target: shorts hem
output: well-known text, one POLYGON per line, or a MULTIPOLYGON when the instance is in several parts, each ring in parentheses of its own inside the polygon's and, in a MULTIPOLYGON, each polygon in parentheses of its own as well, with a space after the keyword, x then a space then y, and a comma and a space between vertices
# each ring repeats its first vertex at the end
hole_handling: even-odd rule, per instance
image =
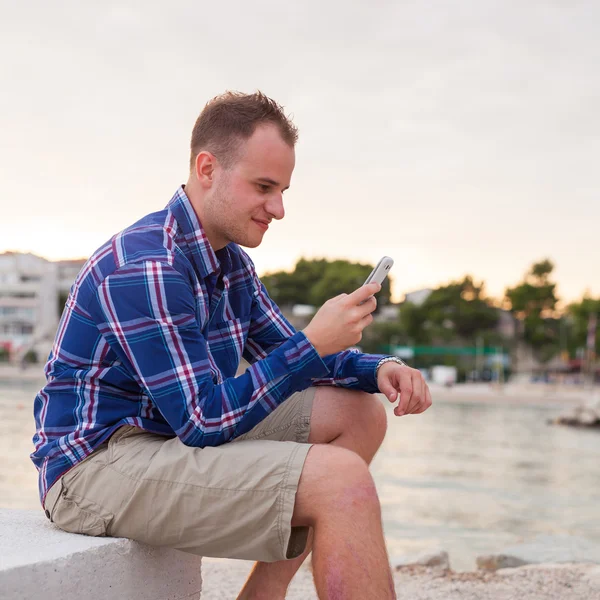
POLYGON ((274 560, 290 560, 299 556, 305 551, 309 527, 292 527, 291 523, 293 515, 298 485, 305 461, 312 444, 304 443, 298 443, 288 461, 285 478, 281 486, 280 502, 278 529, 281 551, 281 556, 274 560))

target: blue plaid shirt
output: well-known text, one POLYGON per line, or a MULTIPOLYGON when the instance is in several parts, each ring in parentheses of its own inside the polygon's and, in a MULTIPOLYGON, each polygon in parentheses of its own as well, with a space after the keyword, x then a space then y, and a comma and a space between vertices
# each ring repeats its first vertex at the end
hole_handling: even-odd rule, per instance
POLYGON ((178 436, 185 445, 201 447, 221 445, 252 429, 291 395, 312 385, 335 385, 377 393, 374 368, 381 357, 349 350, 321 358, 303 333, 295 331, 270 298, 247 254, 236 243, 214 252, 184 191, 181 186, 164 210, 149 215, 113 237, 87 260, 71 289, 45 370, 47 383, 35 398, 34 411, 37 431, 33 438, 35 449, 31 457, 39 472, 40 501, 60 476, 89 455, 122 425, 131 425, 165 436, 178 436), (235 377, 242 355, 251 365, 242 375, 235 377))

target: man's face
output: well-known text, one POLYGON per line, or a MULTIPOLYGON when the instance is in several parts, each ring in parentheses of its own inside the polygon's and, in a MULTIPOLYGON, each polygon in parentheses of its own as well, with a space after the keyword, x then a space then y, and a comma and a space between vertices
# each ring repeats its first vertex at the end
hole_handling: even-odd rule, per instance
POLYGON ((252 248, 257 247, 261 242, 270 222, 274 219, 282 219, 285 213, 283 205, 283 193, 289 186, 295 163, 295 151, 282 138, 277 128, 271 124, 257 127, 254 133, 242 146, 238 159, 230 169, 225 170, 220 166, 216 168, 213 189, 205 204, 205 229, 214 248, 224 247, 229 242, 252 248))

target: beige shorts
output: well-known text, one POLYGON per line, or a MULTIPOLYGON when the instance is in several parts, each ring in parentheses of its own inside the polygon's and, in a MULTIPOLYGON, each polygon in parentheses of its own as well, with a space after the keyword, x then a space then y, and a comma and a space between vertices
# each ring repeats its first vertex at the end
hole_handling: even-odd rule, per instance
POLYGON ((315 389, 311 387, 290 397, 260 424, 236 440, 217 447, 195 448, 186 446, 177 438, 167 438, 128 426, 119 428, 108 441, 59 479, 47 493, 45 504, 50 519, 65 531, 96 536, 126 537, 157 546, 166 546, 205 556, 258 560, 267 562, 294 558, 304 551, 309 528, 291 528, 291 522, 298 483, 309 448, 310 419, 315 389))

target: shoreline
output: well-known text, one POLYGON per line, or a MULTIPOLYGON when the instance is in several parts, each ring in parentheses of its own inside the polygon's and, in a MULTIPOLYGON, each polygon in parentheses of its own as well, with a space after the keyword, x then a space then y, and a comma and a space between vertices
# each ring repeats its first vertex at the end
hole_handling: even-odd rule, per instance
MULTIPOLYGON (((588 387, 561 384, 509 382, 500 386, 490 383, 462 383, 449 387, 428 383, 434 402, 438 401, 483 402, 488 403, 495 402, 542 405, 571 405, 587 401, 591 397, 600 397, 600 386, 588 387)), ((30 364, 23 368, 17 365, 0 363, 0 384, 15 384, 40 382, 40 386, 45 383, 44 368, 45 363, 30 364)))
POLYGON ((45 381, 44 368, 45 364, 40 363, 30 364, 25 367, 5 363, 3 364, 0 363, 0 383, 7 382, 17 384, 33 382, 40 382, 40 385, 43 385, 45 381))
POLYGON ((551 384, 535 384, 507 383, 500 387, 490 384, 468 383, 464 384, 457 384, 450 388, 430 384, 430 390, 434 401, 447 401, 452 400, 469 403, 491 403, 539 405, 570 406, 586 402, 592 397, 600 397, 600 387, 589 388, 551 384))
MULTIPOLYGON (((394 585, 398 598, 409 598, 413 600, 515 600, 539 600, 550 598, 576 600, 593 600, 600 597, 600 565, 595 563, 536 563, 513 568, 507 568, 492 572, 483 571, 457 572, 441 567, 414 565, 393 568, 394 585)), ((203 558, 202 565, 203 588, 201 600, 223 600, 227 598, 235 598, 242 587, 252 567, 251 562, 223 559, 203 558)), ((304 564, 294 577, 286 595, 287 600, 318 600, 309 564, 304 564)))

